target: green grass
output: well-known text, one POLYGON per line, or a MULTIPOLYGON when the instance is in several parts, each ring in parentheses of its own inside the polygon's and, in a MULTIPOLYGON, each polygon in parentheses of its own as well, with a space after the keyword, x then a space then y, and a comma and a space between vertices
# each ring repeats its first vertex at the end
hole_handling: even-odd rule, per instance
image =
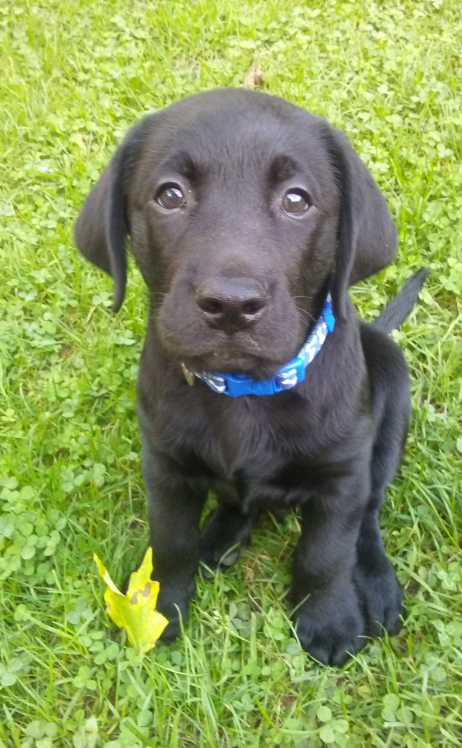
POLYGON ((1 81, 2 121, 0 340, 0 747, 17 748, 247 747, 390 746, 450 748, 462 744, 461 430, 462 390, 462 200, 462 2, 400 0, 336 2, 205 0, 178 1, 20 0, 2 6, 1 81), (407 594, 407 619, 399 638, 372 642, 342 670, 318 667, 302 653, 290 627, 285 593, 290 582, 290 554, 299 530, 295 515, 279 526, 267 516, 248 551, 230 572, 200 582, 184 637, 169 648, 161 644, 142 660, 108 623, 92 555, 97 550, 118 583, 141 557, 148 539, 134 402, 134 384, 145 322, 144 292, 139 274, 132 267, 126 303, 118 317, 111 315, 111 281, 86 263, 72 247, 72 224, 82 201, 126 129, 143 114, 201 89, 241 85, 253 57, 262 68, 265 89, 325 116, 345 130, 380 183, 400 229, 400 253, 392 267, 352 292, 360 314, 370 319, 418 267, 427 264, 433 271, 419 304, 397 335, 411 368, 414 415, 402 470, 390 489, 382 523, 388 549, 407 594))

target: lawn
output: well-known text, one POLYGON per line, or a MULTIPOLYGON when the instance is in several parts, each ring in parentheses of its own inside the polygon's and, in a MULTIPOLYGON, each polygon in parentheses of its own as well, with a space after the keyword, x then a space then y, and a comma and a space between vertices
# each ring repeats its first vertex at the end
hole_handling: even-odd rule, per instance
POLYGON ((324 746, 446 748, 462 745, 461 424, 462 394, 462 2, 446 0, 323 1, 149 0, 16 0, 2 5, 1 81, 2 121, 0 345, 0 748, 277 747, 320 748, 324 746), (111 311, 111 281, 82 259, 72 245, 72 226, 82 201, 128 127, 145 113, 202 89, 242 85, 253 58, 263 71, 263 88, 324 116, 347 133, 387 197, 401 234, 398 260, 378 277, 351 290, 359 314, 370 320, 413 272, 425 264, 432 270, 419 304, 396 336, 410 365, 414 413, 402 469, 390 490, 381 520, 387 548, 406 591, 406 620, 399 637, 372 642, 342 669, 320 668, 301 651, 289 623, 285 593, 290 581, 290 555, 299 531, 295 514, 279 524, 266 515, 249 549, 231 571, 200 581, 184 636, 169 648, 160 644, 142 659, 107 619, 93 554, 96 550, 118 584, 141 558, 148 538, 133 387, 147 314, 140 274, 132 266, 126 304, 116 317, 111 311))

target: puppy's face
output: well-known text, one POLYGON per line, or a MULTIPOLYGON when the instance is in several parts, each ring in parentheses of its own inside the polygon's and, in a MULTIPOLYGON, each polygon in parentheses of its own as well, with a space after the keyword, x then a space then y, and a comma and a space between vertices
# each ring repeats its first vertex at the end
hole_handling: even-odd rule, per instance
POLYGON ((196 371, 246 372, 259 379, 270 375, 297 353, 322 306, 327 290, 331 290, 337 320, 344 320, 347 285, 386 266, 396 252, 396 234, 388 209, 369 172, 340 133, 333 131, 326 122, 278 98, 249 91, 221 90, 195 95, 146 118, 132 129, 87 199, 76 224, 75 239, 82 254, 114 277, 116 310, 123 301, 126 278, 125 238, 130 233, 132 250, 150 291, 151 309, 162 345, 168 355, 196 371))
POLYGON ((195 370, 246 372, 265 377, 296 354, 323 300, 334 263, 341 202, 323 136, 324 123, 286 103, 263 97, 249 101, 225 96, 210 103, 207 98, 183 119, 181 104, 164 112, 148 134, 140 157, 133 173, 128 204, 132 249, 151 291, 160 339, 168 353, 195 370))

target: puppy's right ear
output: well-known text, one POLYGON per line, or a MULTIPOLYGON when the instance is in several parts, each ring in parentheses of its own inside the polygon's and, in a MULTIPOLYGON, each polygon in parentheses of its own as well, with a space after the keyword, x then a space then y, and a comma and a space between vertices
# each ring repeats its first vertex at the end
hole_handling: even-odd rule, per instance
POLYGON ((75 225, 74 236, 75 243, 82 254, 91 262, 112 276, 114 284, 114 293, 113 308, 115 312, 119 311, 124 299, 127 275, 127 262, 125 246, 127 236, 129 232, 126 213, 124 166, 126 159, 127 143, 120 146, 115 155, 87 197, 75 225))

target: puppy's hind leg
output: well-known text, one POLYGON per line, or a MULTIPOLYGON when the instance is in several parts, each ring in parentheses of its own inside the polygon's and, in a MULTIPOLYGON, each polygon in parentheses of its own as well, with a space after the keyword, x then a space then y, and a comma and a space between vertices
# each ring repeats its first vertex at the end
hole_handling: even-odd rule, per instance
MULTIPOLYGON (((386 487, 392 480, 399 466, 407 433, 410 410, 409 383, 406 364, 401 352, 390 339, 380 335, 381 352, 386 361, 386 366, 380 366, 377 359, 368 355, 368 344, 364 346, 372 384, 373 406, 377 420, 376 433, 371 466, 371 494, 362 522, 357 542, 357 561, 353 574, 353 580, 361 605, 367 635, 376 637, 384 634, 384 628, 390 636, 396 634, 400 628, 403 594, 392 565, 385 553, 379 523, 379 512, 385 496, 386 487)), ((377 334, 369 328, 370 339, 377 334)))
POLYGON ((238 505, 222 503, 215 511, 208 522, 201 536, 201 561, 208 567, 213 570, 223 567, 229 567, 237 560, 242 549, 249 543, 252 530, 258 520, 259 510, 253 510, 247 513, 242 512, 238 505))

